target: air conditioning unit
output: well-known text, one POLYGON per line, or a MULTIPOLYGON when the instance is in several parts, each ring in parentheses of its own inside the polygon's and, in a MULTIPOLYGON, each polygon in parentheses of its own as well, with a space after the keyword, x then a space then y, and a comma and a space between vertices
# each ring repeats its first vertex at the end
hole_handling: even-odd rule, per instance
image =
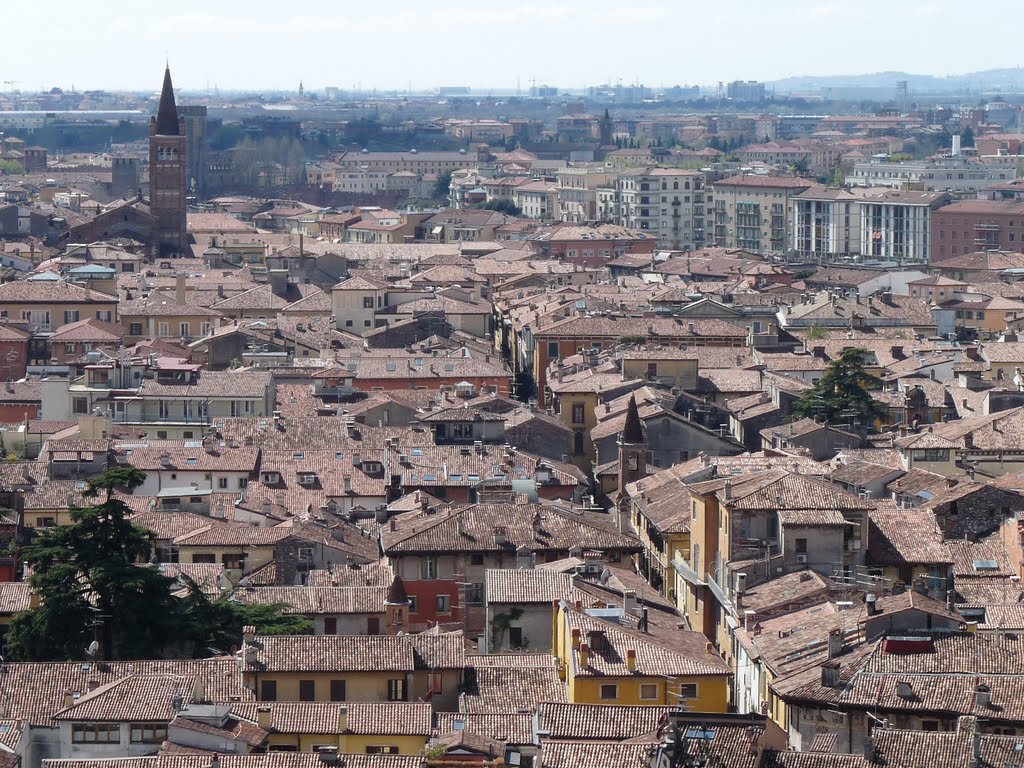
POLYGON ((797 554, 796 557, 797 563, 801 564, 805 564, 808 562, 808 558, 807 554, 797 554))

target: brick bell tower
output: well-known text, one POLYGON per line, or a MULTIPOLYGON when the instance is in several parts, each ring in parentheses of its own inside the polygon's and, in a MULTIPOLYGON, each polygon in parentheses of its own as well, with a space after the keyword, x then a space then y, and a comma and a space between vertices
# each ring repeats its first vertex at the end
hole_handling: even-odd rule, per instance
POLYGON ((165 72, 157 114, 150 121, 150 211, 155 220, 154 245, 159 255, 184 255, 187 244, 186 213, 186 181, 187 169, 185 121, 178 116, 169 65, 165 72))

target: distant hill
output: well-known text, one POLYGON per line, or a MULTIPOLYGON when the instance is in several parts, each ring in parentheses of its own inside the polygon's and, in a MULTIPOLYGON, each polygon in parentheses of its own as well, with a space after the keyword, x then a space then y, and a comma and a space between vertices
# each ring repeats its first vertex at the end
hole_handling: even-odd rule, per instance
POLYGON ((926 93, 991 93, 995 91, 1024 93, 1024 68, 1003 68, 941 77, 896 71, 832 76, 796 76, 768 82, 767 86, 779 94, 818 92, 824 89, 891 89, 894 94, 897 81, 907 80, 909 92, 926 93))

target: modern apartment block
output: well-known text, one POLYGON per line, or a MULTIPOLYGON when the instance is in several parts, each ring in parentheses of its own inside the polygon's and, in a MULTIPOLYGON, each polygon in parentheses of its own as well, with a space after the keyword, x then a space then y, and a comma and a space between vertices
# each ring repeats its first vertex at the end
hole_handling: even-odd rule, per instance
POLYGON ((931 219, 933 211, 949 202, 949 195, 939 192, 913 192, 888 189, 841 189, 826 187, 812 187, 792 197, 791 210, 792 233, 791 246, 797 256, 824 261, 847 256, 904 263, 927 263, 931 258, 931 219))
POLYGON ((805 191, 814 184, 810 180, 789 176, 739 175, 714 182, 713 227, 709 244, 719 247, 740 248, 757 253, 783 252, 789 249, 791 228, 790 204, 793 197, 805 191))

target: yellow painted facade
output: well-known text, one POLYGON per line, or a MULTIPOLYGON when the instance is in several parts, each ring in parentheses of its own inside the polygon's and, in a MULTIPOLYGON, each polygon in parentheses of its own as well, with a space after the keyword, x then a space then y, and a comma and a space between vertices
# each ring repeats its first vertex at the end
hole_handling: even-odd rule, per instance
MULTIPOLYGON (((627 672, 623 661, 623 674, 603 674, 580 666, 572 635, 567 606, 563 602, 553 613, 553 653, 558 661, 559 674, 566 683, 569 703, 581 704, 647 705, 652 706, 679 705, 683 703, 689 711, 724 713, 728 710, 730 672, 712 675, 685 675, 673 674, 657 675, 627 672)), ((625 660, 628 651, 615 645, 613 650, 625 660)), ((627 642, 638 647, 645 641, 631 637, 627 642)))

